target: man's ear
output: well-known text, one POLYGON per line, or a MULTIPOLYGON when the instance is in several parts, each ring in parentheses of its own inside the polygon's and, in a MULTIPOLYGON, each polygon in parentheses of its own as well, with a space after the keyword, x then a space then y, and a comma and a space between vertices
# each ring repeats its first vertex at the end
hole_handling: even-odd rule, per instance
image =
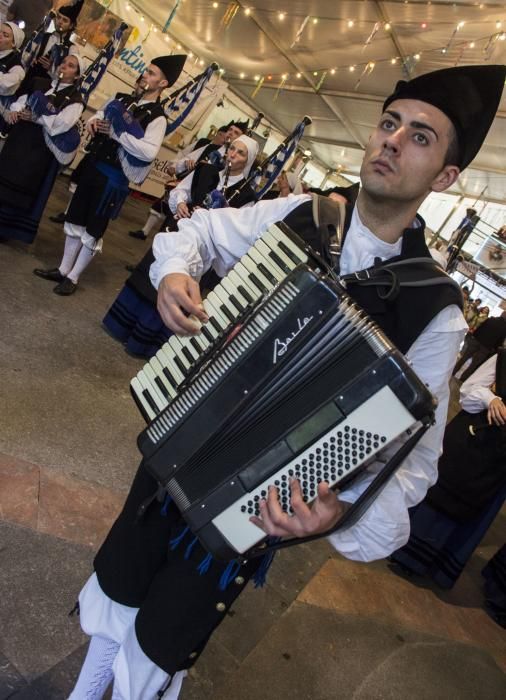
POLYGON ((161 81, 159 86, 162 90, 166 89, 169 85, 168 80, 167 81, 166 79, 161 81))
POLYGON ((446 165, 440 172, 433 181, 431 185, 431 190, 435 192, 441 192, 449 188, 456 181, 460 174, 460 169, 455 165, 446 165))

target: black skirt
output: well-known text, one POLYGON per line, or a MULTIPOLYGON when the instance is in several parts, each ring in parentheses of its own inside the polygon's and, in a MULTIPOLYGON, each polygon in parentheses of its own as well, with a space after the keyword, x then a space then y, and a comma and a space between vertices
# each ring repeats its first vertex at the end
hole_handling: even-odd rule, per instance
POLYGON ((54 157, 46 146, 42 127, 34 123, 21 121, 13 126, 0 154, 0 202, 16 208, 27 210, 31 209, 34 205, 50 168, 54 162, 54 157))

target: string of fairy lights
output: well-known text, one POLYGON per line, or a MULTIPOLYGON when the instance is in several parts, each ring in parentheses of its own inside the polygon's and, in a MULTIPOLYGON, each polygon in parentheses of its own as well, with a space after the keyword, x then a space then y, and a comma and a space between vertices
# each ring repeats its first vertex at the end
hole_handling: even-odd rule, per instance
MULTIPOLYGON (((491 20, 488 15, 501 14, 506 10, 506 5, 499 3, 483 3, 463 4, 457 3, 408 0, 389 0, 389 4, 408 5, 415 7, 427 6, 427 18, 421 21, 409 20, 392 22, 385 20, 377 21, 361 17, 360 9, 354 16, 311 16, 292 10, 261 8, 242 4, 234 0, 230 2, 213 1, 209 3, 210 12, 222 13, 217 33, 232 31, 234 20, 240 14, 254 19, 256 15, 275 23, 295 25, 300 20, 288 50, 296 52, 299 44, 308 40, 308 27, 331 22, 339 24, 339 30, 352 32, 354 37, 363 31, 363 35, 357 43, 361 43, 363 48, 369 48, 374 41, 393 33, 415 27, 422 33, 432 29, 431 6, 453 7, 455 13, 460 13, 464 10, 472 10, 480 16, 480 11, 486 11, 487 18, 483 20, 475 19, 468 21, 454 18, 448 25, 449 37, 442 46, 428 48, 405 55, 397 55, 341 65, 318 66, 308 71, 269 73, 264 74, 220 69, 221 76, 226 72, 228 80, 248 81, 254 86, 250 97, 254 98, 262 87, 275 87, 274 101, 284 89, 295 89, 305 81, 316 92, 321 92, 325 82, 338 73, 354 74, 356 78, 354 85, 355 91, 380 63, 400 67, 405 77, 409 78, 415 66, 423 58, 444 54, 452 65, 457 65, 465 58, 466 52, 473 49, 481 52, 482 60, 489 60, 499 42, 506 41, 506 19, 500 16, 491 20), (481 34, 472 39, 461 39, 466 24, 481 34), (485 32, 490 24, 493 31, 485 32)), ((176 0, 164 25, 153 23, 134 2, 126 1, 126 9, 135 13, 138 28, 146 27, 146 32, 142 34, 142 42, 146 41, 152 32, 163 34, 165 42, 173 44, 173 49, 184 50, 196 65, 204 66, 206 61, 184 46, 169 35, 168 31, 184 0, 176 0)), ((112 0, 101 0, 104 6, 109 6, 112 0)), ((361 2, 355 2, 352 6, 360 8, 361 2)))

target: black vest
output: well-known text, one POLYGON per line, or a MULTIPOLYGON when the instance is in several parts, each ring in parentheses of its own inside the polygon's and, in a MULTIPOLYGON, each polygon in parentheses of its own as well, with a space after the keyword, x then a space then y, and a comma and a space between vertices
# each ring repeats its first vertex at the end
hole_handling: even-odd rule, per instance
POLYGON ((75 89, 75 85, 70 85, 60 91, 59 89, 56 93, 47 96, 50 102, 57 110, 61 110, 71 104, 83 103, 83 99, 79 89, 75 89))
MULTIPOLYGON (((402 287, 394 300, 388 301, 380 298, 376 288, 362 286, 358 283, 347 282, 347 290, 350 295, 380 327, 401 352, 405 353, 434 317, 447 306, 455 304, 462 308, 462 296, 452 285, 417 287, 402 287)), ((321 253, 320 236, 313 219, 312 201, 304 203, 292 211, 283 221, 310 244, 313 249, 321 253)), ((403 232, 401 254, 390 259, 394 261, 419 257, 431 257, 424 239, 424 223, 421 219, 421 228, 407 229, 403 232)), ((346 207, 345 236, 351 221, 352 207, 346 207)))
POLYGON ((18 50, 14 50, 0 60, 0 73, 4 74, 10 71, 13 67, 18 65, 22 65, 20 52, 18 50))
MULTIPOLYGON (((89 151, 98 161, 105 162, 116 167, 120 167, 118 156, 119 143, 113 139, 104 134, 99 134, 93 138, 89 146, 89 151)), ((161 116, 165 116, 163 109, 159 100, 155 102, 150 102, 134 107, 131 111, 133 116, 140 124, 144 131, 151 122, 161 116)), ((117 93, 115 99, 120 100, 127 109, 139 99, 131 94, 117 93)))

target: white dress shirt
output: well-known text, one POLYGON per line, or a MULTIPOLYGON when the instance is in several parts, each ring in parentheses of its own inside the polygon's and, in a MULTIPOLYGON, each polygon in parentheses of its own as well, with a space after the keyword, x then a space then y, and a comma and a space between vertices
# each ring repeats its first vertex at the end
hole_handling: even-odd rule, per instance
MULTIPOLYGON (((83 111, 84 107, 83 103, 72 103, 61 109, 57 114, 51 115, 42 115, 35 120, 35 123, 40 124, 51 137, 69 131, 78 121, 83 111)), ((28 97, 26 94, 21 96, 9 106, 9 111, 16 112, 22 111, 25 108, 28 97)), ((55 94, 55 89, 57 81, 53 79, 51 88, 44 94, 48 95, 55 94)), ((70 86, 70 84, 60 83, 58 92, 70 86)))
MULTIPOLYGON (((449 381, 467 325, 459 308, 453 304, 438 312, 405 354, 417 374, 437 399, 436 422, 425 434, 356 525, 328 537, 333 546, 347 558, 364 561, 384 558, 407 542, 410 530, 408 509, 421 501, 437 477, 437 467, 446 421, 449 396, 449 381)), ((266 201, 246 209, 197 210, 191 218, 179 221, 179 232, 157 234, 153 246, 155 260, 149 272, 156 288, 165 275, 174 272, 187 273, 198 279, 211 265, 222 277, 271 224, 284 218, 297 206, 310 199, 309 195, 290 196, 266 201)), ((371 266, 377 256, 387 258, 400 254, 402 239, 393 244, 383 242, 363 225, 355 208, 341 255, 341 272, 345 274, 371 266)), ((404 436, 381 453, 373 464, 339 495, 343 501, 354 502, 367 487, 390 454, 405 440, 404 436)))
MULTIPOLYGON (((5 73, 0 73, 0 96, 10 96, 15 94, 25 75, 25 69, 20 65, 15 65, 10 70, 5 73)), ((12 53, 12 50, 6 50, 4 51, 0 51, 0 61, 11 53, 12 53)))
MULTIPOLYGON (((165 136, 167 121, 164 116, 160 116, 151 121, 147 126, 143 138, 137 138, 125 132, 124 132, 117 138, 112 132, 109 137, 119 142, 124 149, 131 155, 141 160, 149 162, 153 161, 158 154, 165 136)), ((114 98, 110 98, 88 121, 88 123, 95 119, 104 119, 104 111, 107 106, 114 98)), ((140 100, 137 104, 137 106, 148 104, 152 101, 146 100, 140 100)))
POLYGON ((460 403, 462 408, 469 413, 478 413, 488 408, 492 400, 498 397, 491 389, 496 379, 496 371, 497 353, 483 363, 462 385, 460 389, 460 403))

